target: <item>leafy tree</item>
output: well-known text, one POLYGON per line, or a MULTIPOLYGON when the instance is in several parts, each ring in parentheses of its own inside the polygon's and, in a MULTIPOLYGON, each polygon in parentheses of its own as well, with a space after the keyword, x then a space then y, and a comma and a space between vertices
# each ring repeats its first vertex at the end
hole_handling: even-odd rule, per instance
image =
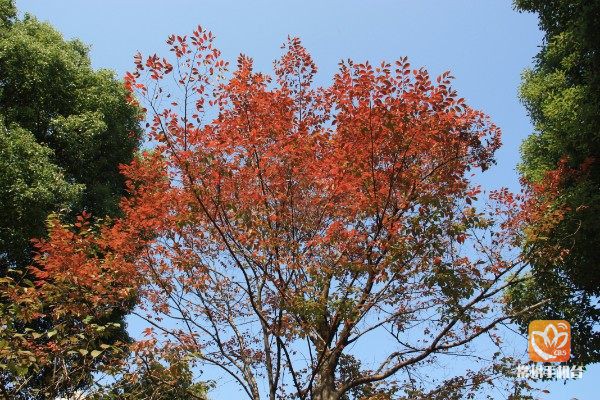
POLYGON ((516 288, 510 294, 513 305, 518 308, 550 295, 553 300, 532 314, 524 315, 520 322, 525 331, 530 319, 567 319, 573 327, 573 362, 588 363, 600 360, 600 332, 598 328, 600 313, 597 299, 600 294, 600 276, 597 272, 597 262, 600 256, 600 0, 515 0, 518 11, 538 12, 541 28, 545 34, 544 42, 533 69, 525 71, 521 88, 521 96, 535 126, 535 131, 522 145, 522 162, 520 169, 525 178, 537 183, 549 173, 562 170, 563 176, 555 206, 570 209, 561 223, 546 237, 540 239, 550 248, 559 246, 569 250, 561 259, 536 258, 532 273, 536 279, 516 288))
POLYGON ((247 398, 337 400, 350 397, 386 398, 404 393, 407 398, 464 398, 492 383, 511 360, 498 353, 490 355, 489 364, 426 388, 411 378, 435 361, 442 363, 456 351, 469 358, 469 343, 487 338, 500 347, 496 326, 531 310, 539 304, 506 313, 500 301, 504 291, 527 279, 522 273, 538 249, 533 238, 547 233, 562 216, 561 210, 549 207, 556 195, 544 185, 534 185, 518 196, 503 190, 491 193, 489 209, 474 206, 480 190, 471 180, 475 170, 488 168, 500 143, 498 128, 481 112, 471 108, 452 90, 449 72, 432 81, 424 69, 413 70, 406 59, 374 66, 345 61, 329 87, 316 87, 312 81, 317 68, 297 38, 290 38, 272 76, 253 71, 252 59, 241 55, 231 77, 226 77, 228 65, 213 44, 213 34, 199 27, 192 35, 169 37, 170 58, 136 55, 136 70, 126 75, 126 84, 149 111, 148 137, 156 147, 123 169, 130 193, 121 203, 122 218, 83 239, 102 251, 85 258, 85 269, 76 268, 81 252, 68 244, 79 240, 57 241, 63 228, 58 225, 43 246, 48 250, 39 261, 40 288, 59 278, 72 285, 103 290, 98 278, 104 270, 140 283, 140 306, 134 314, 148 322, 149 347, 171 348, 202 364, 217 367, 234 380, 247 398), (389 340, 371 360, 353 360, 350 351, 383 336, 389 340), (523 242, 532 243, 522 252, 523 242))
POLYGON ((1 22, 0 29, 4 31, 7 28, 13 24, 16 18, 17 11, 15 6, 12 0, 0 0, 0 20, 1 22))
POLYGON ((190 365, 184 354, 169 354, 152 349, 135 353, 135 361, 129 369, 114 383, 90 396, 92 399, 105 400, 206 400, 210 385, 203 382, 195 382, 190 365))
POLYGON ((52 212, 70 208, 79 198, 85 186, 69 182, 62 169, 53 163, 53 151, 48 147, 38 143, 32 133, 15 125, 9 129, 0 120, 0 209, 3 216, 0 232, 0 263, 5 265, 17 262, 22 266, 29 259, 29 255, 25 250, 30 248, 30 238, 44 236, 46 217, 52 212))
MULTIPOLYGON (((127 92, 111 71, 92 69, 87 47, 77 40, 67 41, 51 26, 28 15, 19 20, 13 1, 0 0, 0 274, 4 290, 2 294, 2 327, 12 327, 2 330, 0 339, 6 344, 0 364, 0 379, 5 390, 12 390, 11 398, 17 398, 15 392, 26 398, 44 398, 89 381, 94 362, 81 362, 77 357, 57 355, 53 360, 40 361, 33 355, 23 358, 16 369, 11 351, 28 351, 27 346, 19 348, 24 342, 12 340, 14 335, 44 335, 49 332, 66 333, 55 337, 75 339, 75 335, 87 332, 82 319, 95 315, 91 323, 101 326, 110 323, 112 339, 102 338, 104 344, 127 339, 123 318, 133 303, 130 299, 104 309, 99 305, 99 314, 74 315, 69 320, 51 314, 61 299, 40 297, 45 303, 35 303, 36 317, 32 319, 26 309, 15 305, 7 295, 18 288, 30 290, 33 277, 29 273, 33 251, 31 239, 46 235, 46 219, 54 213, 70 218, 82 210, 93 213, 95 217, 118 216, 118 201, 124 193, 124 181, 119 172, 119 164, 130 162, 140 140, 139 110, 126 101, 127 92), (62 375, 55 374, 60 363, 62 375)), ((72 351, 72 346, 60 345, 72 351)))
MULTIPOLYGON (((32 268, 28 274, 15 272, 0 279, 0 322, 4 328, 0 333, 0 367, 4 370, 0 382, 0 395, 7 399, 51 399, 59 396, 69 398, 78 393, 106 393, 105 383, 95 381, 95 375, 122 376, 121 382, 132 382, 127 377, 129 349, 137 343, 129 343, 120 321, 123 310, 130 310, 135 300, 140 281, 133 262, 147 246, 151 236, 144 219, 150 214, 143 214, 137 222, 131 211, 143 199, 149 200, 159 186, 148 175, 145 183, 130 183, 129 190, 135 198, 123 200, 122 208, 130 217, 125 225, 120 220, 110 224, 94 221, 86 214, 79 216, 73 225, 63 225, 55 216, 49 223, 49 239, 37 241, 35 264, 44 268, 32 268), (151 181, 154 189, 148 188, 151 181)), ((198 390, 206 385, 202 383, 188 383, 187 367, 174 363, 172 358, 164 357, 173 364, 162 388, 167 384, 182 388, 198 390)), ((142 399, 145 392, 138 393, 141 387, 134 382, 131 386, 110 386, 119 393, 138 394, 142 399)), ((149 374, 144 368, 138 368, 138 373, 149 374)), ((159 372, 157 364, 151 371, 159 372)))
MULTIPOLYGON (((1 206, 19 207, 31 214, 29 224, 17 232, 8 226, 0 226, 3 236, 11 236, 16 241, 0 248, 5 264, 26 265, 31 249, 27 241, 43 232, 47 213, 65 208, 72 210, 85 210, 97 216, 116 215, 119 199, 123 194, 123 181, 118 168, 119 164, 130 162, 139 141, 138 110, 126 102, 126 92, 111 71, 91 69, 87 47, 77 40, 67 41, 47 23, 43 23, 28 15, 21 20, 16 19, 13 1, 2 0, 0 8, 3 23, 0 33, 0 112, 7 127, 16 127, 28 131, 39 145, 49 148, 49 161, 62 171, 66 181, 82 188, 79 198, 72 196, 66 205, 63 198, 57 198, 54 207, 49 203, 44 207, 46 214, 36 209, 25 210, 17 198, 3 200, 1 206)), ((8 212, 1 223, 13 223, 8 212)))

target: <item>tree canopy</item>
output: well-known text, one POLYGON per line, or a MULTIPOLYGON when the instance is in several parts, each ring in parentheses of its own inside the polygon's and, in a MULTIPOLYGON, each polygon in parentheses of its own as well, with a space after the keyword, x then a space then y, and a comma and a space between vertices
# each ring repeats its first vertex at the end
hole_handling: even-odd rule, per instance
MULTIPOLYGON (((505 189, 490 193, 489 207, 475 206, 482 190, 472 181, 474 172, 488 169, 500 144, 500 131, 485 114, 468 106, 452 88, 448 71, 433 80, 425 69, 413 69, 405 57, 393 63, 342 63, 330 86, 315 86, 316 65, 298 39, 289 38, 272 76, 254 71, 252 59, 241 55, 231 76, 211 33, 199 27, 191 36, 169 36, 170 57, 135 55, 135 70, 126 75, 126 86, 133 92, 130 100, 148 110, 147 138, 154 146, 123 169, 129 194, 121 202, 122 217, 111 224, 91 229, 83 216, 75 229, 55 222, 47 240, 39 241, 36 275, 40 295, 63 299, 52 315, 87 313, 80 304, 94 311, 94 301, 117 303, 131 295, 130 287, 139 288, 139 306, 133 313, 148 324, 146 339, 135 344, 136 350, 156 354, 180 353, 196 365, 211 365, 231 377, 248 399, 291 397, 302 399, 334 400, 370 396, 386 398, 396 393, 415 398, 466 396, 497 380, 514 360, 497 352, 488 356, 490 362, 429 387, 411 378, 415 372, 484 338, 501 348, 497 325, 525 313, 544 302, 507 312, 500 301, 505 290, 527 280, 523 273, 539 249, 532 237, 545 234, 562 216, 560 209, 551 208, 553 183, 532 186, 518 196, 505 189), (376 337, 388 340, 382 354, 366 363, 352 351, 376 337)), ((522 381, 514 380, 507 390, 518 395, 522 381)), ((15 296, 16 301, 26 301, 34 292, 15 296)), ((42 347, 52 350, 52 340, 42 347)))
MULTIPOLYGON (((0 251, 5 265, 21 264, 29 260, 29 239, 40 236, 44 232, 45 218, 50 212, 79 212, 84 209, 96 216, 117 215, 118 202, 123 193, 123 180, 119 172, 119 164, 130 162, 139 142, 139 111, 125 101, 126 93, 121 83, 107 70, 95 70, 91 67, 87 47, 77 40, 66 41, 53 27, 28 15, 18 20, 12 1, 2 0, 0 9, 3 23, 0 29, 0 114, 3 120, 3 135, 14 130, 13 137, 28 135, 35 144, 31 151, 45 154, 45 164, 53 164, 57 174, 61 174, 65 185, 72 185, 71 196, 58 195, 60 188, 43 195, 39 204, 27 203, 29 200, 6 186, 2 187, 2 223, 14 226, 0 226, 1 244, 0 251), (19 209, 30 220, 15 230, 12 210, 19 209)), ((25 170, 16 173, 15 167, 36 168, 20 160, 9 170, 1 170, 3 176, 29 175, 36 180, 43 177, 38 173, 35 177, 25 170)), ((33 187, 43 185, 49 186, 60 183, 55 181, 26 183, 33 187)))
POLYGON ((534 314, 525 316, 521 321, 524 331, 530 319, 568 319, 577 333, 574 337, 573 361, 584 363, 599 361, 600 335, 596 328, 600 320, 600 309, 596 300, 600 292, 600 275, 597 271, 597 261, 600 255, 600 0, 516 0, 515 4, 518 10, 538 13, 541 28, 545 35, 543 46, 537 56, 534 68, 524 71, 521 95, 536 130, 523 143, 520 170, 526 179, 537 182, 553 171, 562 171, 561 193, 556 202, 556 207, 566 207, 570 210, 563 220, 545 240, 548 246, 561 246, 570 251, 558 261, 540 257, 535 261, 533 271, 535 280, 512 293, 513 301, 520 306, 549 295, 554 299, 534 314))
MULTIPOLYGON (((33 259, 32 239, 45 237, 49 217, 69 220, 83 211, 100 218, 118 216, 120 199, 124 194, 124 181, 118 167, 131 161, 140 141, 139 110, 127 101, 127 91, 111 71, 92 69, 86 45, 77 40, 66 40, 52 26, 29 15, 19 18, 12 0, 0 0, 0 279, 2 286, 0 305, 2 328, 0 336, 0 384, 4 395, 10 398, 48 398, 88 382, 95 363, 84 361, 66 351, 74 351, 74 343, 66 344, 84 331, 82 318, 48 318, 49 310, 56 308, 56 298, 39 298, 32 302, 22 304, 14 300, 14 291, 31 289, 33 284, 29 269, 33 259), (30 337, 35 333, 36 337, 61 337, 62 353, 53 358, 40 358, 35 349, 26 347, 19 338, 30 337)), ((90 343, 101 339, 104 344, 127 340, 123 317, 133 303, 129 301, 114 305, 99 306, 95 319, 88 324, 110 328, 100 335, 87 334, 90 343)), ((78 347, 84 349, 89 346, 85 343, 78 347)))
POLYGON ((0 120, 0 205, 3 225, 0 231, 0 261, 4 266, 16 261, 22 265, 30 258, 25 250, 30 248, 30 239, 43 236, 45 232, 45 220, 50 213, 68 209, 78 201, 84 188, 83 185, 69 182, 62 169, 53 162, 53 151, 48 147, 38 143, 32 133, 17 126, 9 128, 0 120))

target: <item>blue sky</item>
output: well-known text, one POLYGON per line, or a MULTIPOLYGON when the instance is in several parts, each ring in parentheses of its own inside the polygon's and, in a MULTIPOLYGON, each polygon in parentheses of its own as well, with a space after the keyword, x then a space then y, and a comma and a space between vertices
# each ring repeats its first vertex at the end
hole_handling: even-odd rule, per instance
MULTIPOLYGON (((517 13, 512 9, 511 0, 387 0, 255 1, 151 0, 16 0, 19 11, 31 13, 43 20, 48 20, 68 38, 78 38, 91 45, 91 56, 94 66, 115 69, 120 77, 131 67, 133 54, 138 50, 146 54, 164 50, 164 40, 170 33, 187 34, 200 24, 217 35, 217 44, 226 59, 233 60, 241 52, 253 57, 258 68, 269 72, 272 61, 280 55, 280 46, 288 35, 299 36, 314 58, 319 68, 317 83, 327 83, 341 59, 368 60, 374 62, 408 56, 413 66, 424 66, 434 75, 450 69, 456 78, 454 86, 471 105, 485 111, 502 128, 504 147, 497 153, 498 165, 484 175, 483 184, 488 188, 502 186, 517 187, 518 178, 515 167, 519 159, 518 146, 532 128, 525 111, 517 97, 521 71, 530 64, 542 40, 535 15, 517 13)), ((592 399, 594 378, 600 378, 600 369, 596 366, 588 370, 581 381, 549 384, 550 393, 541 399, 592 399)))

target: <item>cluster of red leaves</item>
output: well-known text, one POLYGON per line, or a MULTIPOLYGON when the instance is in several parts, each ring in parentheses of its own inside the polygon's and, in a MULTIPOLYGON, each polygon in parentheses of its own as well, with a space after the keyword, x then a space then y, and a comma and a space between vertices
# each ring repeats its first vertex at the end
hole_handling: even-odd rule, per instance
POLYGON ((101 224, 93 223, 88 214, 84 212, 72 226, 62 224, 56 219, 50 221, 49 230, 49 238, 36 241, 36 263, 31 270, 36 279, 37 290, 36 294, 52 306, 51 311, 55 319, 66 314, 84 316, 101 315, 102 311, 131 300, 140 284, 140 275, 135 263, 148 244, 153 239, 159 223, 158 216, 163 216, 166 209, 163 192, 169 185, 165 175, 165 168, 160 166, 159 156, 146 154, 146 158, 133 161, 131 165, 123 167, 123 173, 128 177, 135 169, 135 176, 127 181, 127 186, 131 196, 123 199, 120 206, 125 217, 115 221, 107 221, 101 224))
MULTIPOLYGON (((217 59, 219 52, 212 48, 210 34, 198 30, 195 43, 189 44, 184 36, 168 40, 177 59, 188 56, 175 79, 198 99, 188 112, 188 103, 173 101, 171 105, 185 108, 183 116, 169 108, 154 111, 149 135, 160 143, 156 151, 165 152, 171 167, 179 171, 184 188, 180 196, 189 196, 187 204, 195 202, 194 197, 200 197, 208 215, 219 212, 210 209, 218 198, 219 206, 255 217, 235 233, 255 247, 274 247, 279 236, 266 234, 260 243, 256 242, 260 230, 292 226, 294 219, 300 223, 304 215, 293 215, 291 207, 315 216, 310 210, 320 210, 326 225, 324 232, 311 239, 310 245, 328 241, 342 230, 348 231, 338 240, 340 247, 363 244, 365 238, 349 227, 367 213, 376 214, 392 204, 404 210, 420 205, 420 213, 426 213, 427 203, 439 198, 465 197, 468 184, 464 177, 466 171, 478 167, 487 168, 499 143, 499 132, 483 114, 468 107, 451 91, 449 73, 441 75, 434 86, 425 70, 412 70, 404 58, 393 65, 385 63, 375 68, 367 63, 343 65, 331 88, 315 90, 310 87, 317 68, 297 39, 290 39, 285 54, 275 67, 279 87, 271 90, 271 77, 253 72, 250 58, 240 57, 232 79, 214 88, 209 105, 218 105, 217 118, 210 124, 198 126, 191 123, 203 112, 203 100, 209 91, 209 79, 227 64, 217 59), (260 204, 266 205, 258 214, 252 211, 260 204), (203 75, 200 66, 207 66, 203 75)), ((158 82, 174 70, 165 68, 169 63, 151 55, 145 64, 138 58, 135 72, 126 76, 127 86, 153 105, 170 96, 139 81, 142 71, 158 82)), ((399 221, 389 220, 389 232, 400 229, 399 221)), ((180 209, 173 211, 182 216, 186 211, 180 209)), ((323 228, 313 225, 308 230, 323 228)))
MULTIPOLYGON (((493 211, 495 215, 504 219, 500 227, 506 232, 510 232, 517 241, 515 245, 520 246, 535 243, 548 237, 556 226, 564 219, 565 215, 570 209, 559 200, 562 194, 561 190, 565 182, 584 173, 586 168, 586 164, 577 169, 569 168, 567 159, 563 159, 555 170, 547 171, 540 182, 531 182, 524 179, 521 180, 522 190, 520 194, 512 193, 505 188, 492 192, 490 198, 498 204, 493 211), (522 234, 514 235, 515 231, 522 234)), ((562 256, 567 249, 559 249, 562 256)))
POLYGON ((158 154, 147 153, 123 168, 130 196, 121 201, 123 219, 102 221, 94 220, 84 211, 73 224, 64 225, 56 218, 50 220, 48 238, 35 241, 36 255, 27 275, 2 278, 3 317, 9 318, 3 324, 5 330, 0 338, 2 361, 17 374, 34 373, 43 367, 60 366, 59 371, 70 371, 52 383, 77 386, 81 384, 78 379, 87 379, 87 375, 79 371, 93 369, 102 354, 121 354, 124 342, 106 343, 109 332, 119 331, 122 327, 113 322, 114 315, 126 313, 134 306, 138 290, 144 279, 136 263, 154 239, 167 209, 164 193, 169 186, 165 168, 158 154), (83 358, 80 363, 68 364, 77 357, 83 358))

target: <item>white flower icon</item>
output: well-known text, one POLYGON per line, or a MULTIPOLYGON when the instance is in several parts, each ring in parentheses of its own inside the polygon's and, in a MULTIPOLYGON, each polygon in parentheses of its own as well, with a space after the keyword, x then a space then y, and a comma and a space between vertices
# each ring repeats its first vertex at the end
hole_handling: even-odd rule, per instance
POLYGON ((545 350, 555 351, 565 347, 569 338, 568 327, 565 323, 558 323, 558 328, 561 328, 561 333, 554 324, 550 323, 546 327, 544 331, 532 331, 530 337, 531 345, 534 351, 545 361, 549 361, 557 357, 558 355, 549 353, 545 350), (541 338, 545 348, 543 351, 538 344, 538 340, 541 338))

